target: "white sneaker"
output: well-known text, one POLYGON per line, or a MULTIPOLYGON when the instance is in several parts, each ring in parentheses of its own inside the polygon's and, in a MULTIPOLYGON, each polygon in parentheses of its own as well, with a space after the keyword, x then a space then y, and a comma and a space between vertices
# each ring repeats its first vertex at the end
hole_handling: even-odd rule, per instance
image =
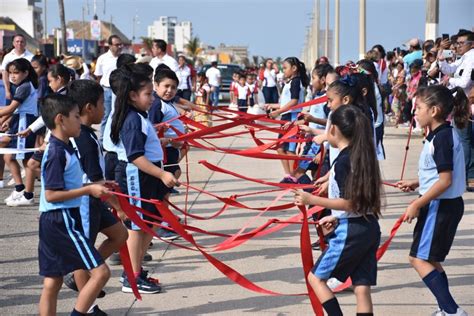
POLYGON ((23 195, 24 190, 20 192, 17 192, 16 190, 12 190, 14 191, 3 201, 8 204, 10 202, 17 199, 21 198, 23 195))
POLYGON ((458 307, 457 311, 455 312, 457 313, 451 314, 450 314, 444 311, 444 315, 449 316, 468 316, 468 313, 460 308, 458 307))
POLYGON ((328 287, 332 290, 334 290, 338 287, 344 283, 342 281, 341 283, 338 279, 334 278, 329 278, 331 279, 328 279, 326 283, 327 283, 328 287))
POLYGON ((24 206, 30 206, 34 204, 34 198, 28 199, 22 194, 20 198, 9 201, 6 204, 11 207, 24 206))
POLYGON ((430 315, 433 316, 444 316, 446 315, 443 310, 438 307, 438 309, 430 315))
POLYGON ((4 180, 0 180, 0 188, 4 188, 4 180))

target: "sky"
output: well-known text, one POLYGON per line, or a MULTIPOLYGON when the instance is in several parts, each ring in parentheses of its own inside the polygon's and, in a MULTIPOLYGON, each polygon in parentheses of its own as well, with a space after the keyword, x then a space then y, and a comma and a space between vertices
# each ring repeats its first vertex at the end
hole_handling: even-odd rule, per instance
MULTIPOLYGON (((216 46, 222 43, 229 45, 248 45, 250 56, 277 57, 301 56, 306 33, 306 27, 310 25, 314 0, 135 0, 131 1, 119 0, 105 0, 105 15, 104 11, 104 0, 97 0, 97 13, 100 19, 108 21, 112 20, 123 33, 131 38, 133 26, 132 19, 137 14, 139 22, 136 26, 136 37, 147 36, 147 26, 162 16, 177 16, 179 21, 188 20, 192 22, 193 36, 198 36, 203 43, 216 46)), ((367 29, 366 34, 367 50, 376 44, 381 44, 388 50, 400 46, 411 38, 416 37, 423 39, 425 18, 425 0, 366 0, 367 29)), ((358 0, 340 0, 340 61, 358 58, 358 0)), ((474 25, 474 0, 440 0, 439 33, 455 34, 459 28, 473 29, 474 25)), ((86 21, 93 17, 93 0, 64 0, 66 20, 82 20, 82 6, 89 6, 89 15, 86 11, 86 21)), ((48 31, 55 27, 59 27, 58 0, 47 0, 48 31)), ((325 27, 325 8, 326 0, 321 0, 321 28, 325 27)), ((334 27, 334 0, 330 0, 330 30, 334 27)), ((45 5, 43 0, 40 6, 45 5)))

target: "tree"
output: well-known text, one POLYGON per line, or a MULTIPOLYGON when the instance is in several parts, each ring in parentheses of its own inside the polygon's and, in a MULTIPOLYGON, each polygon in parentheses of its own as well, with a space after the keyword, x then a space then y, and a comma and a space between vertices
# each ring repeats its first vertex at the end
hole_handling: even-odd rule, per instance
POLYGON ((67 52, 67 44, 66 25, 65 16, 64 1, 62 0, 58 0, 59 9, 59 13, 61 26, 61 37, 62 35, 61 44, 61 53, 66 54, 67 52))
POLYGON ((196 35, 196 37, 192 37, 189 42, 185 45, 185 49, 186 49, 188 54, 192 57, 194 63, 196 60, 197 56, 201 53, 202 49, 200 46, 200 44, 201 44, 199 39, 196 35))
POLYGON ((253 64, 255 67, 258 67, 259 61, 259 57, 258 55, 254 55, 252 56, 253 64))
POLYGON ((153 42, 153 39, 149 37, 141 37, 142 42, 146 50, 151 53, 152 46, 153 42))

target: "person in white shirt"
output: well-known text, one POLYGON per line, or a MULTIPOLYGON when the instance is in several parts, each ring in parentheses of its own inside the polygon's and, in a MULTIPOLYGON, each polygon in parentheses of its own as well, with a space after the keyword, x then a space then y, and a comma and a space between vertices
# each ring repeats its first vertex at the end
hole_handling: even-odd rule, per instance
POLYGON ((102 144, 104 130, 107 119, 111 112, 112 106, 114 99, 112 91, 110 87, 109 79, 111 72, 117 68, 116 62, 118 57, 121 53, 123 46, 121 39, 116 35, 111 35, 108 39, 109 50, 105 53, 100 56, 97 60, 96 66, 94 74, 104 90, 104 116, 101 123, 101 133, 99 139, 102 144))
POLYGON ((211 101, 211 105, 213 109, 217 109, 218 107, 220 89, 221 79, 221 73, 217 66, 218 65, 217 61, 215 61, 211 63, 211 67, 206 71, 206 77, 208 78, 208 82, 211 87, 211 95, 210 97, 211 101))
POLYGON ((20 58, 24 58, 31 62, 34 55, 26 49, 26 42, 25 37, 21 34, 16 34, 13 38, 12 42, 13 48, 9 53, 5 55, 1 64, 0 69, 2 72, 2 77, 5 89, 6 105, 10 105, 12 96, 14 94, 15 86, 11 84, 8 73, 6 69, 8 64, 13 61, 20 58))
POLYGON ((191 68, 187 65, 187 61, 185 55, 180 55, 178 58, 178 68, 176 72, 179 82, 177 89, 177 95, 180 97, 190 101, 191 97, 191 87, 194 86, 192 77, 191 68))
POLYGON ((277 86, 277 75, 279 72, 278 67, 274 63, 272 59, 267 59, 265 63, 265 69, 262 75, 263 78, 260 78, 262 82, 262 92, 264 96, 265 103, 278 103, 278 98, 279 98, 277 86))
POLYGON ((169 67, 172 71, 177 72, 179 66, 176 60, 172 57, 167 54, 167 44, 165 40, 159 39, 154 39, 152 45, 152 51, 153 57, 149 64, 155 72, 156 67, 161 64, 164 64, 169 67))

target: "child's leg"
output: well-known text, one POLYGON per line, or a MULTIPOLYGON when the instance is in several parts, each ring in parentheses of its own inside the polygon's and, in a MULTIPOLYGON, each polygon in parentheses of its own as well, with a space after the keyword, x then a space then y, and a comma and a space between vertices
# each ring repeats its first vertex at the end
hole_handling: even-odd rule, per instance
POLYGON ((107 236, 108 238, 102 242, 102 244, 98 247, 98 251, 101 255, 104 260, 108 258, 112 253, 117 252, 120 248, 127 240, 128 236, 128 232, 121 222, 117 222, 117 223, 113 225, 102 230, 101 233, 107 236))
POLYGON ((39 176, 40 172, 40 162, 37 161, 33 159, 29 159, 26 163, 24 161, 25 169, 25 192, 30 193, 34 193, 34 188, 35 178, 39 176))
POLYGON ((456 313, 458 306, 451 294, 449 290, 449 286, 447 277, 440 263, 431 262, 420 259, 410 256, 409 260, 412 265, 418 273, 427 287, 428 287, 435 297, 437 301, 440 308, 444 311, 448 313, 456 313))
POLYGON ((58 294, 62 285, 63 279, 62 277, 45 277, 44 279, 42 291, 39 304, 39 314, 45 316, 56 315, 57 300, 58 294))
POLYGON ((134 273, 138 273, 141 271, 141 267, 144 254, 143 250, 143 246, 145 237, 145 233, 139 230, 129 230, 129 236, 127 240, 127 244, 130 256, 131 261, 132 269, 134 273))
POLYGON ((7 154, 5 155, 4 156, 5 162, 9 168, 16 185, 22 185, 23 183, 21 176, 21 169, 19 164, 12 154, 7 154))
POLYGON ((90 271, 90 278, 84 286, 80 291, 76 302, 75 309, 78 312, 86 314, 96 299, 98 295, 107 282, 110 277, 110 270, 106 264, 102 264, 96 268, 95 268, 90 271))
POLYGON ((371 296, 371 290, 370 286, 362 285, 357 285, 359 286, 354 286, 354 292, 356 296, 357 306, 357 313, 373 313, 373 306, 371 296))
MULTIPOLYGON (((290 173, 290 171, 289 160, 281 160, 282 166, 284 170, 284 173, 289 175, 290 173)), ((284 149, 280 147, 280 148, 277 149, 277 153, 281 155, 284 155, 286 153, 284 149)))
POLYGON ((322 304, 324 309, 328 315, 333 316, 343 316, 342 311, 336 298, 331 290, 326 283, 328 281, 319 278, 315 276, 311 271, 308 275, 308 280, 313 290, 322 304))

